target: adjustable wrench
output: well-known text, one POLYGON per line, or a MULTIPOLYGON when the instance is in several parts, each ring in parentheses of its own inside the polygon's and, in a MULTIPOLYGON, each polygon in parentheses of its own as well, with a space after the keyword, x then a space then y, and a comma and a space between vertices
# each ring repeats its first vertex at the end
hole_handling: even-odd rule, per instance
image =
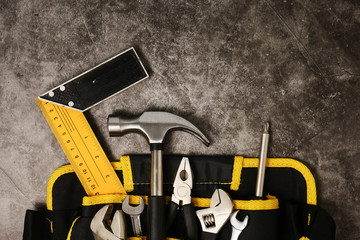
POLYGON ((210 208, 208 208, 196 211, 196 215, 197 215, 201 223, 202 231, 203 229, 202 236, 202 240, 216 240, 217 234, 230 217, 233 207, 232 201, 228 194, 224 190, 220 189, 216 189, 212 196, 210 204, 210 208))
POLYGON ((124 213, 120 210, 116 211, 112 220, 110 219, 114 206, 111 204, 109 204, 100 209, 95 215, 92 220, 90 226, 95 240, 126 240, 126 230, 124 213))
POLYGON ((130 215, 133 229, 134 235, 135 236, 137 237, 142 236, 142 232, 140 218, 140 214, 143 212, 144 208, 144 201, 142 197, 140 197, 140 203, 138 206, 134 207, 132 207, 129 203, 129 196, 127 196, 124 201, 122 205, 122 209, 126 214, 130 215))

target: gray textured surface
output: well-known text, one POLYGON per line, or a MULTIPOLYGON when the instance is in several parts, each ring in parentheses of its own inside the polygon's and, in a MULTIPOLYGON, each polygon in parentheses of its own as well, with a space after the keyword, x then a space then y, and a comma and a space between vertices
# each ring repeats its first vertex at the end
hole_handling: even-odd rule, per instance
POLYGON ((359 122, 360 104, 360 6, 357 1, 302 1, 298 0, 230 1, 87 1, 1 0, 0 5, 0 130, 1 134, 0 199, 0 239, 22 239, 24 211, 45 203, 47 181, 52 171, 68 162, 34 100, 39 95, 131 46, 135 46, 151 71, 151 78, 91 109, 88 114, 110 158, 117 159, 122 154, 148 152, 148 146, 142 137, 134 134, 124 138, 110 139, 106 131, 106 116, 118 109, 135 115, 147 110, 165 110, 183 116, 203 130, 212 141, 211 147, 207 148, 186 133, 176 132, 169 139, 167 153, 198 154, 241 154, 247 156, 258 156, 259 132, 264 121, 271 120, 273 133, 269 156, 275 157, 291 157, 305 162, 315 175, 319 192, 319 204, 333 216, 337 224, 337 239, 349 240, 359 239, 360 217, 359 199, 360 163, 360 126, 359 122))

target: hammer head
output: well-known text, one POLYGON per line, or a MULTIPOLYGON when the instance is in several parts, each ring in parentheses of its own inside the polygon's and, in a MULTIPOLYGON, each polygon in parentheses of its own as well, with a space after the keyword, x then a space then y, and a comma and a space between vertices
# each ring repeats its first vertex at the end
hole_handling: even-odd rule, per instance
POLYGON ((192 124, 186 120, 176 115, 166 112, 152 112, 144 112, 140 117, 133 119, 125 119, 118 116, 109 115, 108 120, 108 127, 110 136, 122 136, 128 133, 138 133, 144 136, 148 141, 150 145, 155 144, 162 144, 165 136, 169 131, 180 130, 188 132, 195 136, 207 146, 211 145, 209 141, 201 131, 192 124))

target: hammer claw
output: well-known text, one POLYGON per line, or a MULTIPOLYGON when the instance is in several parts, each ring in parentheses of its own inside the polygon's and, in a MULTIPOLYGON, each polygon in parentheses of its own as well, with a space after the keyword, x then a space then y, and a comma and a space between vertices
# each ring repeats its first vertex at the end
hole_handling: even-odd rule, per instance
POLYGON ((140 117, 131 119, 127 119, 116 116, 110 115, 108 118, 108 127, 110 136, 121 136, 131 132, 135 132, 139 133, 145 137, 150 144, 162 143, 166 134, 170 131, 179 130, 185 131, 195 136, 207 146, 209 146, 210 142, 202 132, 187 120, 176 115, 166 112, 154 112, 150 111, 148 112, 144 112, 140 117))

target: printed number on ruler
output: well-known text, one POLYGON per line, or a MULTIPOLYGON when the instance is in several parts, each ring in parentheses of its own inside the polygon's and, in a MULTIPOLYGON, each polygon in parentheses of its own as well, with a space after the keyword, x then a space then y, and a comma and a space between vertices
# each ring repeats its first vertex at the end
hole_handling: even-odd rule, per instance
POLYGON ((71 109, 38 99, 36 100, 62 148, 74 169, 74 170, 88 195, 109 194, 117 194, 115 193, 125 194, 126 192, 96 137, 82 112, 71 109))

